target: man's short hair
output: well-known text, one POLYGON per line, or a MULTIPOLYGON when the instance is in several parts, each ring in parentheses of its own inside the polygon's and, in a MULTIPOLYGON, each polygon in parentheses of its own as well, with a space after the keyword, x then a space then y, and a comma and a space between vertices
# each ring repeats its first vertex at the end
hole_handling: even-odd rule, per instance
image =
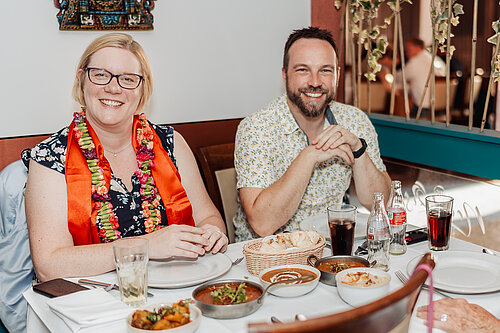
POLYGON ((330 31, 316 27, 309 27, 306 28, 295 30, 290 35, 285 45, 283 59, 283 68, 287 71, 288 67, 289 57, 288 53, 290 48, 297 40, 305 38, 306 39, 318 39, 327 41, 333 48, 337 56, 337 48, 330 31))
POLYGON ((424 41, 416 37, 415 37, 408 39, 408 42, 422 49, 426 48, 425 47, 425 45, 424 41))

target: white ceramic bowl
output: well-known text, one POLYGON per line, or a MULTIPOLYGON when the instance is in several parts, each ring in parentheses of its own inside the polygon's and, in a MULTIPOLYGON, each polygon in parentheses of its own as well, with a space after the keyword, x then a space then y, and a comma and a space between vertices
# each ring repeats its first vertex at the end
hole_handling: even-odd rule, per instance
POLYGON ((357 307, 366 304, 383 297, 389 293, 389 290, 391 275, 388 273, 379 269, 363 267, 359 267, 355 268, 347 269, 336 274, 337 290, 341 298, 347 303, 355 307, 357 307), (347 278, 347 274, 357 273, 358 272, 368 273, 374 276, 380 277, 382 281, 377 284, 369 286, 356 286, 343 283, 347 278))
MULTIPOLYGON (((308 293, 315 289, 319 282, 320 276, 320 271, 317 269, 307 265, 294 264, 290 265, 284 265, 271 267, 264 270, 260 273, 259 277, 262 284, 265 288, 271 283, 261 278, 267 273, 272 271, 283 270, 291 271, 304 270, 308 271, 310 274, 314 274, 316 277, 312 280, 294 284, 282 284, 276 285, 270 288, 268 292, 276 296, 285 297, 295 297, 303 295, 308 293)), ((300 276, 292 276, 289 278, 298 277, 300 276)))
MULTIPOLYGON (((200 324, 201 319, 202 315, 200 309, 193 304, 190 304, 190 316, 191 322, 185 325, 169 329, 161 330, 149 330, 137 328, 132 326, 131 322, 133 314, 132 312, 126 319, 127 325, 127 332, 132 333, 160 332, 169 333, 191 333, 196 331, 200 324)), ((172 303, 162 303, 142 307, 137 310, 143 310, 154 311, 159 308, 166 306, 172 306, 172 303)))

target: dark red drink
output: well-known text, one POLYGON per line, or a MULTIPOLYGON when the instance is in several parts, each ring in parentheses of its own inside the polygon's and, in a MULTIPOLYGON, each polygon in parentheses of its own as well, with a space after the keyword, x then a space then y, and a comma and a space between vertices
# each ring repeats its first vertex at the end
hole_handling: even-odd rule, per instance
POLYGON ((451 212, 448 212, 440 210, 431 210, 428 214, 428 232, 431 250, 444 250, 448 249, 449 242, 451 233, 451 212))
POLYGON ((348 219, 336 219, 329 222, 329 226, 332 246, 332 255, 351 255, 354 237, 355 221, 348 219))

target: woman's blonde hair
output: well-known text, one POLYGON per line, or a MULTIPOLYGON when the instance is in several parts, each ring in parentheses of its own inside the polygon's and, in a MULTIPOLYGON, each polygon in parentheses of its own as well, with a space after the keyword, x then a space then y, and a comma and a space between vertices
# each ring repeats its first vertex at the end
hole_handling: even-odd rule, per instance
MULTIPOLYGON (((85 50, 80 59, 78 66, 78 70, 82 69, 83 70, 88 66, 91 56, 101 49, 108 47, 114 47, 128 50, 137 57, 141 65, 142 75, 144 79, 143 86, 143 92, 137 108, 137 112, 140 111, 149 100, 151 96, 153 88, 152 73, 149 61, 141 45, 133 39, 130 35, 123 33, 109 33, 94 40, 85 50)), ((86 106, 84 98, 83 85, 84 75, 77 75, 74 82, 72 93, 75 100, 83 106, 86 106)))

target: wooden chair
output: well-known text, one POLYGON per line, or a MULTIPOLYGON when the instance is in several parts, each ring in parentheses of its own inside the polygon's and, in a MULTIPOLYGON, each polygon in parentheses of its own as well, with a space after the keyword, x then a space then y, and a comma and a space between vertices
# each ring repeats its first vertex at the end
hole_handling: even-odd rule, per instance
POLYGON ((229 239, 230 243, 234 243, 234 227, 232 221, 236 211, 237 205, 236 174, 234 168, 234 143, 223 144, 200 147, 194 151, 200 165, 202 173, 208 193, 217 208, 225 220, 227 234, 229 239))
MULTIPOLYGON (((381 81, 373 81, 375 82, 370 82, 371 112, 380 113, 387 113, 388 107, 387 101, 389 96, 389 94, 384 85, 381 81)), ((367 112, 368 108, 367 80, 362 80, 360 90, 360 99, 359 97, 360 104, 359 108, 367 112)))
MULTIPOLYGON (((435 84, 435 111, 446 111, 446 77, 436 77, 435 84)), ((449 97, 450 103, 450 107, 452 109, 455 98, 456 91, 457 93, 458 79, 456 78, 450 78, 450 92, 449 97)), ((429 93, 430 91, 426 92, 429 93)))
MULTIPOLYGON (((270 323, 250 323, 247 330, 251 333, 265 333, 269 332, 278 333, 288 333, 299 332, 308 333, 331 332, 340 333, 344 332, 369 333, 392 333, 407 332, 412 312, 415 305, 422 286, 426 280, 428 275, 427 271, 421 270, 407 282, 404 286, 390 294, 378 300, 360 307, 340 313, 309 319, 308 320, 274 324, 270 323)), ((431 253, 426 253, 419 263, 425 263, 434 269, 434 261, 431 253)))

